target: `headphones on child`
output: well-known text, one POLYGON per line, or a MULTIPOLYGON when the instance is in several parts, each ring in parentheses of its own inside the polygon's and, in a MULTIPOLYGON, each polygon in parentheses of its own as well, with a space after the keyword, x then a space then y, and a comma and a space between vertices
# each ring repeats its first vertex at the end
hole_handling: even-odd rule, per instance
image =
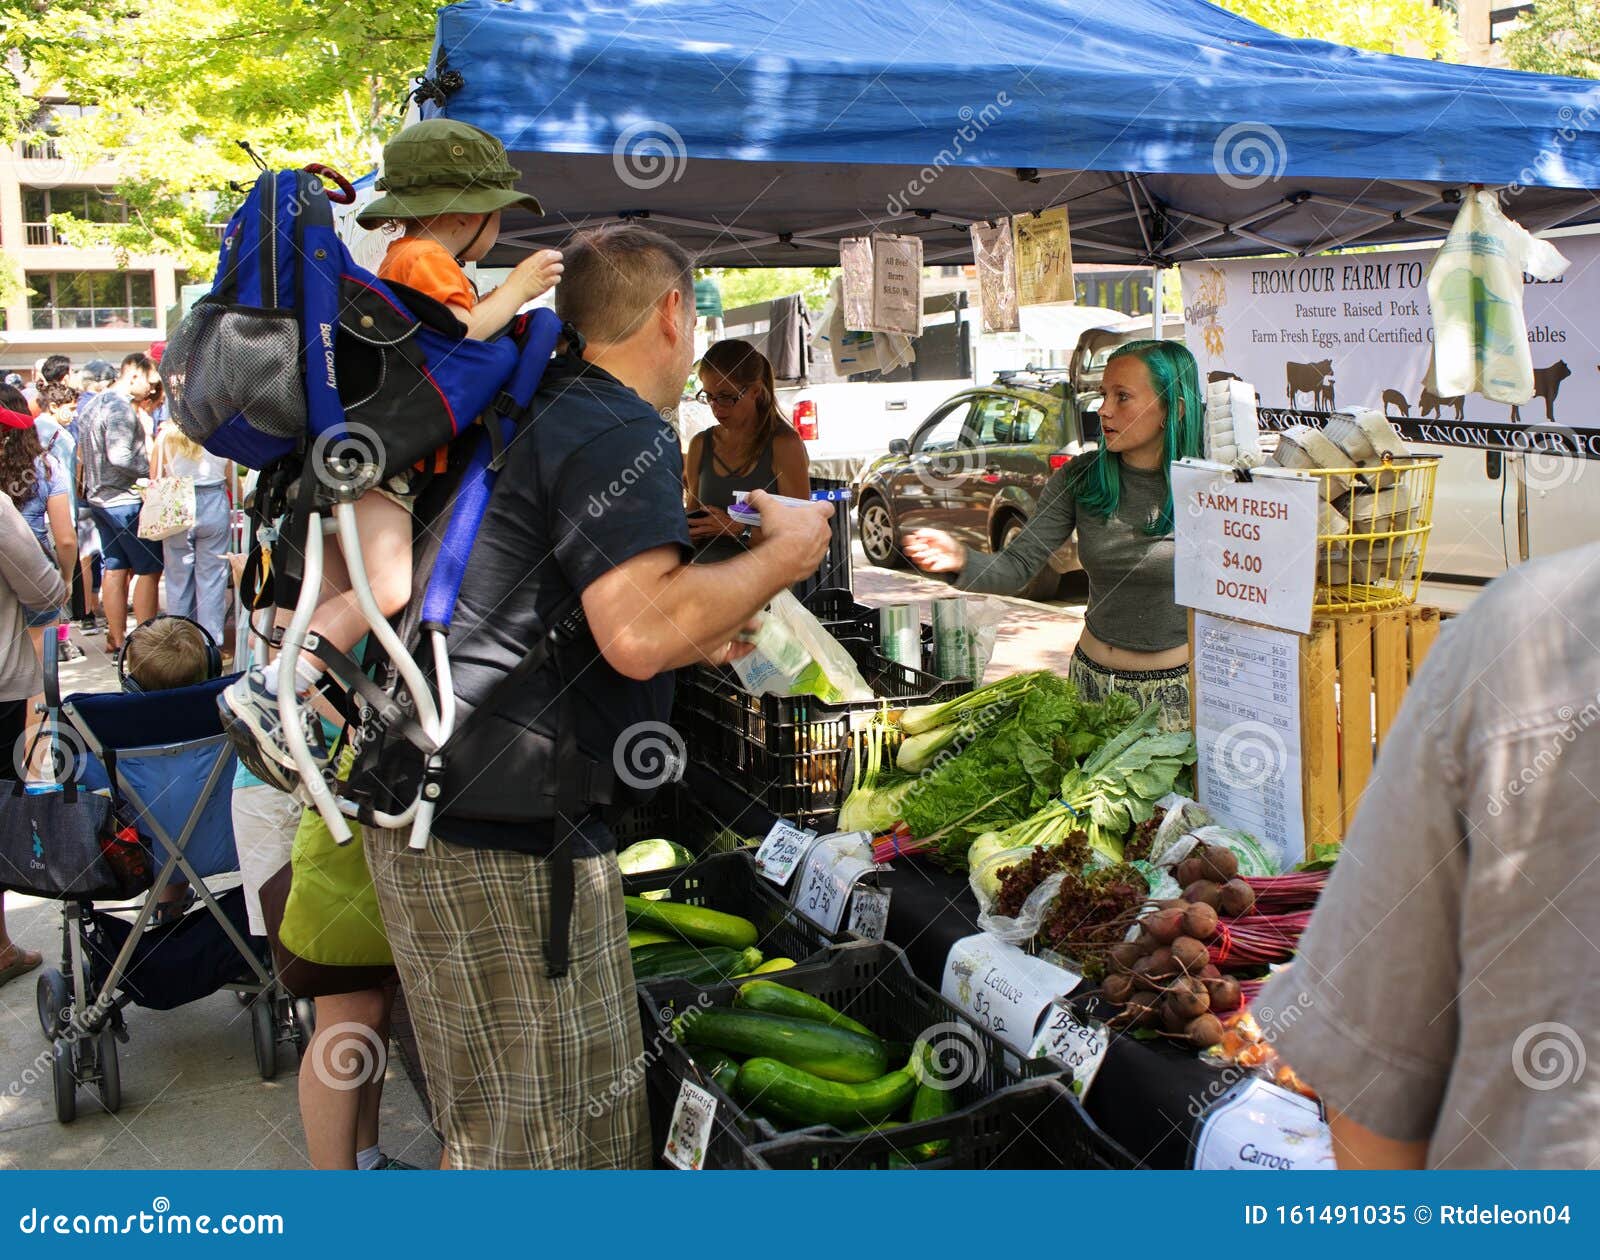
POLYGON ((205 654, 206 668, 205 682, 222 677, 223 665, 221 653, 215 641, 206 629, 191 618, 174 614, 160 614, 140 624, 127 634, 116 656, 116 666, 119 682, 123 693, 144 694, 144 689, 125 670, 125 660, 128 649, 135 637, 143 630, 159 621, 172 620, 184 622, 194 627, 201 636, 205 654))

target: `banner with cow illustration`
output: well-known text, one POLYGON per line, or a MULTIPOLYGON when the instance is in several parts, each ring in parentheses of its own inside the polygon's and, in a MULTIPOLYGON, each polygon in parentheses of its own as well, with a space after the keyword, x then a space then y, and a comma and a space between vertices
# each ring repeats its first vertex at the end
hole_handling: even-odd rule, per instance
POLYGON ((1181 269, 1187 340, 1208 380, 1236 375, 1258 389, 1264 426, 1282 428, 1336 408, 1362 406, 1382 410, 1413 441, 1463 446, 1542 450, 1600 459, 1600 236, 1565 237, 1555 242, 1572 264, 1559 280, 1525 285, 1525 313, 1537 384, 1534 399, 1518 407, 1489 402, 1479 395, 1439 398, 1424 388, 1433 334, 1426 284, 1432 249, 1323 256, 1301 259, 1262 259, 1185 264, 1181 269))

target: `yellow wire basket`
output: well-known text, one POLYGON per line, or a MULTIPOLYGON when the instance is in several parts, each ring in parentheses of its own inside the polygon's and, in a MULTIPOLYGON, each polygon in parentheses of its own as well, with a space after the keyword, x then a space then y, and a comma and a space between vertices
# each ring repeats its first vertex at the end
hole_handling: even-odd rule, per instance
POLYGON ((1371 466, 1304 470, 1320 482, 1316 593, 1314 607, 1316 613, 1372 611, 1414 604, 1420 585, 1427 542, 1431 527, 1438 458, 1392 458, 1371 466))

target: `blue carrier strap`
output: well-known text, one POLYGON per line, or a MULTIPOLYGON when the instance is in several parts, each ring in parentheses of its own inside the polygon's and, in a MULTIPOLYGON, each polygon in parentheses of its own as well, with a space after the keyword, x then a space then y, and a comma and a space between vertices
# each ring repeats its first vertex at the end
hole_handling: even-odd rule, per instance
POLYGON ((485 425, 500 425, 499 441, 486 432, 480 435, 461 479, 460 486, 429 581, 421 611, 421 625, 428 630, 449 630, 468 561, 480 529, 497 474, 492 455, 512 439, 516 425, 515 416, 528 406, 545 371, 562 330, 562 323, 552 310, 541 308, 532 313, 523 349, 505 392, 506 398, 483 416, 485 425))

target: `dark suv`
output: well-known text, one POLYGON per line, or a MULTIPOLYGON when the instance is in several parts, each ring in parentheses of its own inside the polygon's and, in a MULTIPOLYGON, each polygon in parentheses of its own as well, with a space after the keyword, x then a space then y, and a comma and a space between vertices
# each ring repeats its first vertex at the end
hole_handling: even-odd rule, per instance
MULTIPOLYGON (((906 438, 891 442, 889 452, 862 471, 857 491, 860 540, 868 561, 876 566, 899 567, 906 563, 897 545, 903 532, 922 527, 940 528, 980 552, 998 551, 1017 535, 1036 511, 1045 484, 1053 473, 1098 440, 1096 412, 1076 406, 1065 373, 1004 373, 995 385, 963 391, 942 404, 906 438)), ((1079 568, 1074 538, 1053 555, 1050 564, 1018 594, 1033 600, 1055 597, 1062 575, 1079 568)))

